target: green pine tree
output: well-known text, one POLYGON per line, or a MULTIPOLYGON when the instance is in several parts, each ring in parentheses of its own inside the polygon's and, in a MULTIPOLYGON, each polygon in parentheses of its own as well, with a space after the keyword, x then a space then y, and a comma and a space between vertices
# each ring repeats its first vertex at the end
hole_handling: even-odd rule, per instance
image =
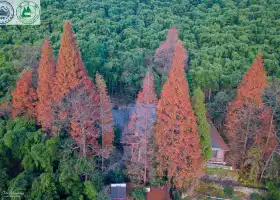
POLYGON ((28 6, 26 10, 26 12, 31 13, 31 10, 29 6, 28 6))
POLYGON ((22 12, 21 17, 26 17, 25 12, 26 14, 26 10, 27 11, 25 7, 24 8, 22 12))
POLYGON ((207 123, 206 114, 206 106, 204 102, 205 97, 204 94, 200 88, 197 88, 194 92, 193 101, 193 105, 195 113, 197 120, 198 128, 197 126, 198 133, 200 137, 200 143, 202 151, 202 153, 205 159, 208 160, 212 155, 211 144, 210 131, 210 127, 208 121, 207 123))

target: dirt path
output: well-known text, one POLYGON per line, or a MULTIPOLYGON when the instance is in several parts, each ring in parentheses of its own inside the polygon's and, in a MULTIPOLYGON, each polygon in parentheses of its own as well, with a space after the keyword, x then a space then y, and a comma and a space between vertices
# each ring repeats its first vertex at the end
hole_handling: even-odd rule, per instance
POLYGON ((253 187, 241 185, 241 184, 235 181, 231 180, 225 180, 219 179, 208 177, 204 177, 200 180, 207 182, 214 182, 219 184, 223 186, 223 187, 225 186, 240 187, 244 187, 254 189, 258 189, 262 190, 267 191, 267 188, 263 187, 253 187))

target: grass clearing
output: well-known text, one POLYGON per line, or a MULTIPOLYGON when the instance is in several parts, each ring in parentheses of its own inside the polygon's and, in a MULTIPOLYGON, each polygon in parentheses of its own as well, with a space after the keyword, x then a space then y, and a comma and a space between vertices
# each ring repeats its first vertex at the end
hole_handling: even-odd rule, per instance
POLYGON ((224 169, 216 168, 207 168, 206 166, 205 173, 208 177, 209 176, 221 179, 236 181, 238 181, 239 177, 239 176, 238 172, 237 172, 233 170, 224 169))

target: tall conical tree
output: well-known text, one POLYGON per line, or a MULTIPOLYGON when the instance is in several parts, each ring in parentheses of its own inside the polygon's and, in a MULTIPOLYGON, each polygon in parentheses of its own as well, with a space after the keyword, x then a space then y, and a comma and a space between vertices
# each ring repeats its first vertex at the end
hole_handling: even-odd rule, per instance
POLYGON ((154 63, 155 61, 157 71, 161 74, 166 74, 166 76, 171 69, 172 67, 172 62, 174 51, 176 47, 178 40, 178 34, 177 30, 173 25, 168 31, 166 38, 166 42, 165 40, 156 51, 154 58, 154 63))
POLYGON ((200 88, 197 88, 194 92, 193 100, 193 104, 195 115, 197 120, 198 128, 197 126, 198 133, 200 137, 200 145, 202 149, 202 153, 205 159, 207 160, 211 158, 212 154, 211 144, 210 129, 209 123, 207 122, 206 113, 206 106, 204 102, 205 97, 204 94, 200 88))
POLYGON ((166 38, 166 39, 160 46, 156 51, 156 52, 153 58, 153 67, 161 78, 162 85, 165 81, 166 81, 168 74, 171 69, 172 65, 172 61, 174 53, 175 48, 178 40, 178 34, 177 30, 173 25, 168 31, 166 38))
POLYGON ((100 143, 99 145, 98 139, 101 135, 100 127, 99 129, 97 125, 99 125, 100 118, 99 101, 99 96, 95 86, 89 78, 85 77, 84 81, 78 85, 72 90, 68 94, 65 99, 66 104, 68 104, 67 108, 72 115, 69 115, 71 131, 69 132, 74 139, 79 148, 82 157, 85 157, 94 154, 99 156, 101 153, 100 143))
POLYGON ((12 104, 13 108, 12 110, 12 114, 14 118, 17 116, 27 116, 36 117, 36 112, 37 94, 35 90, 32 85, 32 72, 33 71, 29 70, 22 73, 18 81, 17 82, 16 87, 12 93, 12 104))
POLYGON ((240 101, 244 104, 248 105, 253 104, 255 104, 259 106, 262 105, 262 97, 264 93, 264 89, 267 87, 266 74, 265 70, 264 69, 262 56, 258 55, 250 68, 245 74, 241 82, 238 86, 237 95, 235 99, 235 101, 240 101))
POLYGON ((113 149, 114 132, 113 128, 112 109, 110 98, 108 95, 106 84, 102 76, 98 73, 96 73, 96 82, 97 90, 99 94, 99 98, 100 106, 99 105, 100 111, 100 120, 102 135, 102 150, 101 148, 102 154, 102 170, 104 167, 104 158, 108 158, 111 153, 112 153, 113 149))
POLYGON ((261 116, 264 108, 262 101, 262 97, 264 93, 264 90, 267 85, 266 77, 266 73, 264 70, 262 57, 259 55, 255 60, 249 70, 245 74, 241 82, 238 87, 236 96, 234 101, 229 103, 227 117, 225 127, 225 133, 229 141, 231 152, 230 160, 235 168, 240 168, 246 157, 248 151, 252 146, 260 129, 263 129, 258 125, 262 124, 261 116))
POLYGON ((158 99, 155 91, 154 84, 154 77, 152 73, 153 72, 148 72, 145 77, 143 81, 143 89, 139 92, 138 97, 136 101, 136 104, 150 104, 157 105, 158 99))
POLYGON ((64 30, 61 39, 61 44, 58 57, 56 78, 53 97, 56 101, 61 101, 64 96, 72 89, 73 89, 85 78, 87 73, 85 68, 83 64, 79 49, 78 49, 75 37, 72 28, 70 21, 66 21, 64 26, 64 30))
POLYGON ((196 119, 190 102, 189 93, 188 95, 189 90, 184 71, 184 62, 187 57, 185 49, 184 49, 181 41, 178 41, 175 51, 172 63, 172 68, 167 81, 163 86, 161 97, 158 104, 157 111, 157 122, 155 128, 155 137, 158 150, 156 158, 160 175, 166 175, 171 183, 178 188, 182 187, 184 184, 197 178, 200 174, 202 167, 201 151, 197 129, 196 119))
POLYGON ((54 87, 55 77, 56 73, 55 68, 55 62, 51 45, 48 39, 45 39, 43 44, 42 47, 42 53, 38 70, 38 83, 37 92, 38 96, 37 113, 37 118, 38 122, 42 125, 43 130, 46 130, 51 129, 51 125, 54 119, 53 112, 52 104, 53 102, 53 98, 52 91, 54 87))
POLYGON ((124 144, 124 160, 126 160, 128 174, 132 182, 137 183, 146 183, 148 179, 152 179, 153 164, 154 148, 152 131, 153 133, 153 123, 155 119, 152 115, 155 115, 156 106, 158 101, 154 86, 154 78, 152 73, 148 72, 143 82, 143 88, 138 94, 135 107, 134 107, 128 124, 124 131, 122 139, 122 143, 124 144), (134 152, 133 154, 129 154, 129 152, 134 152))

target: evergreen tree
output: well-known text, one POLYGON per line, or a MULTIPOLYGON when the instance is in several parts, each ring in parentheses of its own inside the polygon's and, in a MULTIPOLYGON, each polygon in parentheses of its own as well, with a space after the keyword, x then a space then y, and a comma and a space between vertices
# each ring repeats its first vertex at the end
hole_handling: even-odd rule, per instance
POLYGON ((206 117, 206 106, 204 102, 205 97, 204 94, 200 88, 197 88, 194 92, 193 101, 193 105, 195 114, 197 121, 198 127, 197 125, 197 130, 200 137, 200 144, 202 151, 202 153, 204 157, 206 160, 210 159, 212 155, 211 142, 210 127, 206 117))
POLYGON ((199 142, 199 137, 197 131, 197 123, 189 98, 189 90, 184 71, 184 63, 187 56, 181 41, 179 41, 176 47, 172 63, 172 68, 169 74, 167 82, 163 86, 161 97, 158 104, 157 111, 157 122, 155 128, 155 136, 157 147, 156 162, 157 160, 158 170, 161 176, 166 175, 171 183, 173 185, 179 188, 183 187, 188 182, 190 182, 199 177, 202 167, 201 150, 199 142))
POLYGON ((1 118, 1 117, 5 119, 10 117, 12 113, 12 103, 9 101, 7 100, 1 103, 0 104, 0 120, 1 118))

